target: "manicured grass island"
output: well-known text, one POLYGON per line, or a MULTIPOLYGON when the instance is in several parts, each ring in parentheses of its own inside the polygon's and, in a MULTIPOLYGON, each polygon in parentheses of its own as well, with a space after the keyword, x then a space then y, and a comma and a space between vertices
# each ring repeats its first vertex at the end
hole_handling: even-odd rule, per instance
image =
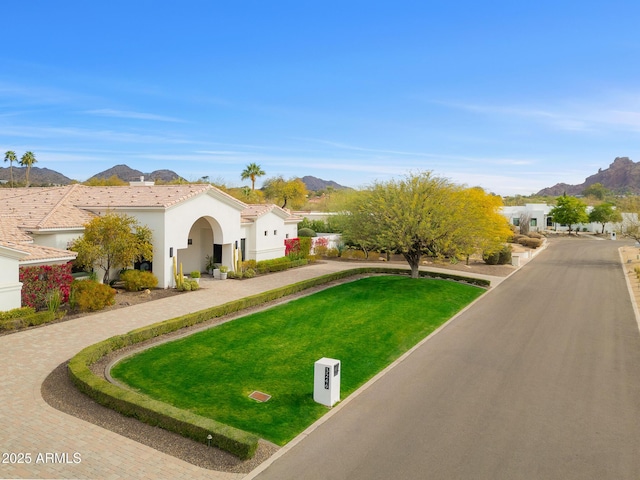
POLYGON ((337 286, 144 351, 117 364, 110 372, 114 378, 153 398, 254 434, 283 446, 325 413, 327 408, 313 401, 313 363, 324 356, 341 360, 341 400, 346 397, 485 291, 474 286, 436 279, 413 279, 402 276, 373 276, 337 286), (262 404, 248 397, 255 390, 273 396, 262 404))

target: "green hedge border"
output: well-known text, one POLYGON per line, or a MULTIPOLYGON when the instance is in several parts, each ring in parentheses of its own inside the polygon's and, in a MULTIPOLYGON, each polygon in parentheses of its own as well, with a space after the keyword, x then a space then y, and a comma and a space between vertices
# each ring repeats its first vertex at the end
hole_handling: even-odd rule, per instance
POLYGON ((57 317, 56 313, 47 310, 8 319, 0 320, 0 331, 10 331, 22 329, 31 326, 40 325, 54 321, 57 317))
MULTIPOLYGON (((252 458, 257 448, 259 439, 257 436, 150 398, 130 390, 122 388, 93 373, 89 367, 111 352, 172 332, 268 302, 317 286, 356 275, 377 273, 407 275, 410 271, 400 268, 372 267, 362 267, 329 274, 296 283, 154 324, 137 329, 122 335, 115 336, 85 348, 73 357, 68 365, 69 374, 76 387, 102 405, 115 410, 124 415, 134 417, 143 422, 183 435, 201 443, 208 444, 207 436, 212 434, 211 444, 244 459, 252 458)), ((488 288, 490 281, 442 273, 420 271, 421 276, 458 281, 488 288)))

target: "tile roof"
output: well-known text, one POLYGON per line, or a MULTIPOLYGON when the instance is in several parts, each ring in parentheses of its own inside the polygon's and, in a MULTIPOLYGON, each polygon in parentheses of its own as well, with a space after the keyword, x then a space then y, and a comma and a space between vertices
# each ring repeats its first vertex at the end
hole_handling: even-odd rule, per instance
POLYGON ((70 261, 75 259, 78 253, 65 250, 28 243, 21 243, 6 241, 0 241, 0 245, 27 253, 28 255, 20 259, 19 263, 23 264, 58 261, 70 261))
POLYGON ((0 188, 0 242, 28 246, 30 255, 29 261, 49 255, 59 257, 62 252, 74 256, 72 252, 33 245, 28 232, 70 229, 80 229, 95 217, 93 210, 132 208, 156 208, 165 209, 202 194, 208 194, 228 203, 241 210, 241 222, 246 223, 254 222, 258 217, 272 211, 284 218, 298 219, 276 205, 247 205, 228 194, 208 184, 110 186, 100 187, 76 184, 58 187, 0 188))

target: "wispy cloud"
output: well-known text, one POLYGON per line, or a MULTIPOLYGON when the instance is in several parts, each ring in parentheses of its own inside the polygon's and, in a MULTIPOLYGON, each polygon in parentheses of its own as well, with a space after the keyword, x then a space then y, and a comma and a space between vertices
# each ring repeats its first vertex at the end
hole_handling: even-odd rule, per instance
POLYGON ((487 116, 510 118, 530 119, 538 123, 545 124, 554 129, 577 132, 599 132, 610 129, 640 132, 640 103, 637 95, 628 94, 623 96, 615 96, 598 100, 569 99, 554 105, 530 105, 522 104, 508 105, 437 101, 428 102, 454 109, 467 111, 487 116))
POLYGON ((85 139, 94 142, 113 142, 136 143, 152 144, 156 143, 163 144, 182 144, 191 143, 189 140, 177 137, 173 137, 165 135, 148 135, 112 130, 95 130, 70 127, 39 127, 12 125, 7 126, 0 126, 0 135, 16 137, 35 138, 47 139, 54 138, 85 139))
POLYGON ((142 112, 128 111, 109 109, 97 109, 93 110, 88 110, 83 113, 99 116, 121 118, 167 122, 182 123, 186 123, 185 121, 174 117, 160 115, 142 112))

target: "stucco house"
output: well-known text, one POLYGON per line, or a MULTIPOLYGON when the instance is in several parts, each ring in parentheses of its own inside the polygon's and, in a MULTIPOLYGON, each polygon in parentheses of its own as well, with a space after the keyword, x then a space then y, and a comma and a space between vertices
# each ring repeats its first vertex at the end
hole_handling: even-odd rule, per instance
POLYGON ((152 230, 154 253, 152 261, 144 264, 143 268, 150 268, 158 278, 159 286, 165 288, 173 286, 173 259, 182 264, 185 272, 196 270, 205 271, 207 255, 215 257, 216 262, 233 270, 234 251, 238 252, 242 259, 262 260, 284 256, 284 239, 296 237, 300 218, 274 205, 248 205, 208 184, 166 185, 150 185, 145 182, 132 182, 131 186, 113 187, 91 187, 78 184, 60 187, 32 188, 4 188, 0 190, 0 262, 9 262, 14 273, 0 275, 0 310, 7 310, 6 305, 16 302, 4 301, 3 288, 15 294, 18 266, 36 262, 44 263, 65 262, 75 259, 75 254, 67 250, 72 241, 82 235, 85 224, 95 217, 110 212, 127 214, 152 230))
MULTIPOLYGON (((550 214, 553 206, 545 204, 526 204, 522 206, 503 206, 501 212, 508 220, 510 224, 516 227, 521 227, 520 223, 528 218, 529 224, 529 231, 535 232, 544 230, 563 231, 568 231, 568 226, 554 222, 550 214)), ((637 222, 637 216, 634 214, 622 212, 623 221, 619 223, 607 223, 605 226, 605 233, 617 232, 625 231, 631 223, 637 222)), ((603 229, 600 223, 589 223, 573 225, 574 230, 598 233, 603 229)), ((586 212, 590 213, 593 207, 587 206, 586 212)))

